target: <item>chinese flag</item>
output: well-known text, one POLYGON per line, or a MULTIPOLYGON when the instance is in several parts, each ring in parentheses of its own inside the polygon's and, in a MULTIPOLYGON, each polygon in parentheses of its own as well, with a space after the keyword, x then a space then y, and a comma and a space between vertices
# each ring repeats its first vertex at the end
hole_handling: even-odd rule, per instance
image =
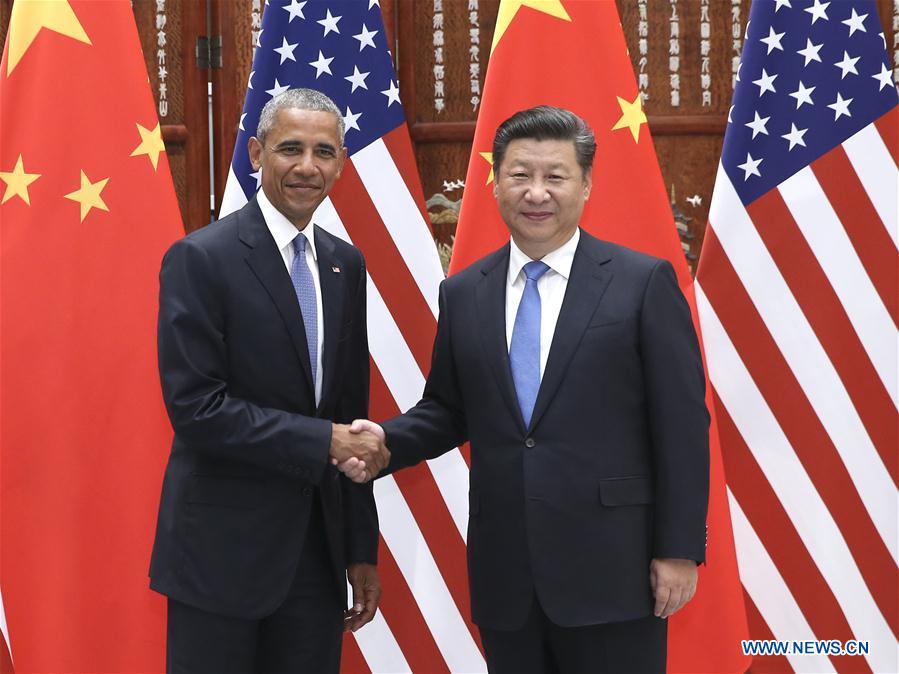
POLYGON ((15 0, 0 69, 0 542, 0 586, 5 616, 1 653, 7 644, 16 672, 158 672, 164 669, 164 599, 148 590, 147 572, 162 474, 172 437, 159 389, 155 343, 159 265, 164 250, 183 230, 133 15, 129 0, 15 0))
MULTIPOLYGON (((492 193, 492 141, 497 126, 516 111, 545 103, 566 108, 585 118, 595 131, 598 146, 593 171, 593 187, 581 224, 587 231, 601 238, 670 260, 691 306, 698 332, 692 281, 674 225, 614 0, 501 0, 450 269, 457 271, 508 241, 508 231, 500 217, 492 193)), ((708 523, 707 565, 700 567, 698 592, 692 602, 670 619, 668 666, 670 672, 744 672, 751 659, 741 655, 740 642, 748 633, 736 561, 716 425, 713 417, 711 431, 711 483, 708 523)))

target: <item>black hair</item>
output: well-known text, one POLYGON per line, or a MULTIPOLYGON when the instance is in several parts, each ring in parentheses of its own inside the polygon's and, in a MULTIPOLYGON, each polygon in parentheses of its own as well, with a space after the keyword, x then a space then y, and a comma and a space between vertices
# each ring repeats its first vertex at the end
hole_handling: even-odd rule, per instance
POLYGON ((517 139, 552 140, 569 140, 573 142, 578 163, 585 175, 591 170, 596 149, 595 135, 589 125, 580 117, 569 110, 547 105, 543 105, 517 112, 500 124, 496 132, 493 143, 493 167, 497 173, 504 158, 508 144, 517 139))

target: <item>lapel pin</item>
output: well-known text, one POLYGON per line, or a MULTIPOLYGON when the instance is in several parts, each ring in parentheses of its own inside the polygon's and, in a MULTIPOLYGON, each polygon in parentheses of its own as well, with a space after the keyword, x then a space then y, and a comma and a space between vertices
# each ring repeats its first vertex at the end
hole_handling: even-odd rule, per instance
POLYGON ((332 266, 331 268, 333 273, 340 273, 340 268, 337 266, 332 266))

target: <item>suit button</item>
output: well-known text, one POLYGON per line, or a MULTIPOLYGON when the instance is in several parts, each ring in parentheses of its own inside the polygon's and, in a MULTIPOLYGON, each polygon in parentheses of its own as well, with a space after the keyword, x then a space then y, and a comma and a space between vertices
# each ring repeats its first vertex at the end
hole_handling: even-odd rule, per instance
POLYGON ((312 494, 312 487, 306 486, 307 487, 303 487, 302 492, 303 495, 308 496, 312 494))
POLYGON ((531 448, 535 447, 536 443, 535 439, 528 437, 525 441, 525 445, 527 448, 531 448))

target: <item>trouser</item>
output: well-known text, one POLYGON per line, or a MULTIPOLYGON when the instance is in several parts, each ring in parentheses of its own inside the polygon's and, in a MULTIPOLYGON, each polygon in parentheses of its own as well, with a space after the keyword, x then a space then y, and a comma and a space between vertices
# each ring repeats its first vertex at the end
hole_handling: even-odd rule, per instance
POLYGON ((665 672, 667 649, 667 621, 651 616, 635 620, 577 627, 562 627, 553 623, 546 615, 535 596, 527 621, 519 630, 505 631, 480 628, 489 672, 493 674, 609 674, 642 673, 661 674, 665 672))
POLYGON ((301 558, 287 598, 273 614, 258 620, 235 618, 215 614, 169 599, 167 637, 167 674, 218 674, 299 672, 334 674, 339 672, 344 607, 333 576, 319 498, 316 494, 301 558))

